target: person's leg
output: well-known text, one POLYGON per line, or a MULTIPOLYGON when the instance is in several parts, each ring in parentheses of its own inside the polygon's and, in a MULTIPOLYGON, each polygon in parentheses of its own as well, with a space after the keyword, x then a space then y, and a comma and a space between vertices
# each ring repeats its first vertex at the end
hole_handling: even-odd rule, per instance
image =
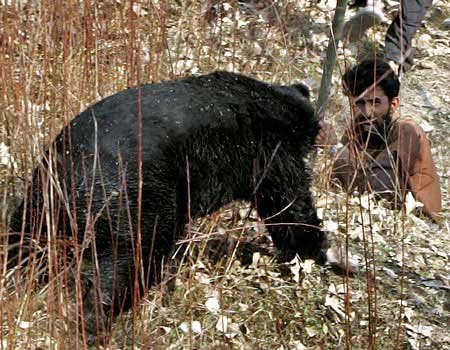
POLYGON ((428 9, 432 5, 432 0, 401 0, 401 7, 399 12, 392 22, 387 31, 385 41, 385 60, 394 62, 393 66, 397 65, 397 73, 401 74, 410 68, 413 62, 412 45, 412 38, 420 25, 428 9))

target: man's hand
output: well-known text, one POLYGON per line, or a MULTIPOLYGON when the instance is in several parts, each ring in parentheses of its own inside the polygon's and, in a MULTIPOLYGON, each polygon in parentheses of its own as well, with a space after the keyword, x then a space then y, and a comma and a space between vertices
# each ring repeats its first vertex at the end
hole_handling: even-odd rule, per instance
POLYGON ((327 147, 335 145, 338 143, 338 139, 336 133, 336 132, 332 124, 325 122, 320 122, 320 130, 318 135, 316 138, 316 145, 323 147, 327 147))

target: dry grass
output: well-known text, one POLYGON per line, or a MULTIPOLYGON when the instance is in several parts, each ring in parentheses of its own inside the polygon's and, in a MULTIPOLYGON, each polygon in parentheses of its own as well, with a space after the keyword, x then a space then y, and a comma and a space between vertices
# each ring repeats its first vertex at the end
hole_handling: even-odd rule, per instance
MULTIPOLYGON (((448 329, 450 324, 449 211, 449 91, 450 67, 447 63, 449 36, 434 22, 418 35, 426 43, 418 45, 418 65, 406 78, 402 93, 404 104, 401 112, 435 129, 429 133, 442 183, 444 209, 442 225, 438 226, 412 215, 404 216, 374 203, 366 197, 351 197, 329 191, 324 181, 315 186, 318 207, 331 238, 359 260, 361 272, 353 277, 341 277, 307 262, 297 262, 280 267, 271 259, 270 250, 251 255, 252 264, 242 267, 232 250, 227 258, 217 261, 206 256, 205 241, 180 248, 185 262, 178 273, 174 292, 168 296, 163 287, 151 291, 141 307, 120 317, 115 324, 111 341, 105 348, 118 349, 218 349, 439 349, 450 348, 448 329)), ((65 286, 67 274, 55 273, 44 288, 35 288, 40 264, 36 262, 23 281, 8 275, 5 266, 7 210, 22 193, 24 184, 44 148, 69 120, 90 104, 113 93, 141 82, 152 82, 221 69, 233 70, 271 82, 306 81, 316 94, 320 76, 320 58, 326 46, 325 30, 333 13, 322 4, 282 0, 256 13, 239 12, 236 1, 224 2, 216 18, 204 10, 205 1, 91 1, 17 2, 3 0, 0 5, 0 178, 1 201, 0 310, 1 319, 0 349, 80 349, 86 347, 81 337, 73 336, 76 325, 76 304, 65 286)), ((246 204, 238 204, 241 214, 235 215, 227 208, 197 223, 191 233, 223 235, 232 231, 236 237, 265 235, 254 217, 247 218, 246 204)), ((328 116, 341 125, 348 107, 336 84, 328 116)), ((347 49, 339 52, 340 66, 348 65, 351 55, 347 49)), ((440 0, 433 10, 448 14, 449 2, 440 0)), ((325 161, 319 157, 314 165, 319 175, 325 161)), ((381 29, 371 37, 379 41, 381 29)))

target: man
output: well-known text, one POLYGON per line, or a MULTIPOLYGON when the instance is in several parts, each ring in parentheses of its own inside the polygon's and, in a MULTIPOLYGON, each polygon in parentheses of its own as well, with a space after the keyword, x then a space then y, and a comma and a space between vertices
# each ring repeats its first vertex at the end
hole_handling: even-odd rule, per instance
POLYGON ((333 166, 332 177, 338 180, 347 191, 358 189, 361 193, 365 191, 373 191, 377 196, 390 199, 396 208, 403 203, 407 192, 411 191, 417 201, 423 202, 422 212, 437 222, 441 208, 441 193, 435 165, 432 159, 430 145, 422 128, 410 119, 400 119, 394 114, 399 105, 399 80, 387 62, 378 58, 363 61, 346 72, 343 77, 343 86, 352 104, 353 117, 348 128, 340 143, 337 142, 336 132, 331 124, 322 123, 320 132, 316 140, 317 145, 328 146, 330 154, 333 158, 333 166))
MULTIPOLYGON (((412 48, 412 39, 415 33, 421 24, 427 11, 432 4, 432 0, 401 0, 399 12, 391 23, 386 34, 384 56, 399 76, 411 66, 413 61, 412 48)), ((378 23, 387 21, 381 9, 381 0, 355 0, 350 7, 359 7, 358 12, 344 25, 344 38, 347 38, 349 42, 354 42, 360 39, 360 38, 367 29, 378 23)))

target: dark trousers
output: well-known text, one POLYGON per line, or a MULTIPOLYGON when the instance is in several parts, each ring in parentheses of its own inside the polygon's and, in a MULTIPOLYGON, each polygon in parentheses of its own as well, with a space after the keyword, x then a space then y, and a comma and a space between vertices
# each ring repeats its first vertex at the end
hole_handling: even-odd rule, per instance
POLYGON ((392 60, 400 64, 403 71, 407 70, 412 65, 413 51, 411 46, 412 38, 420 25, 428 9, 432 5, 432 0, 401 0, 401 4, 400 11, 392 22, 387 31, 385 41, 385 58, 388 60, 392 60))

